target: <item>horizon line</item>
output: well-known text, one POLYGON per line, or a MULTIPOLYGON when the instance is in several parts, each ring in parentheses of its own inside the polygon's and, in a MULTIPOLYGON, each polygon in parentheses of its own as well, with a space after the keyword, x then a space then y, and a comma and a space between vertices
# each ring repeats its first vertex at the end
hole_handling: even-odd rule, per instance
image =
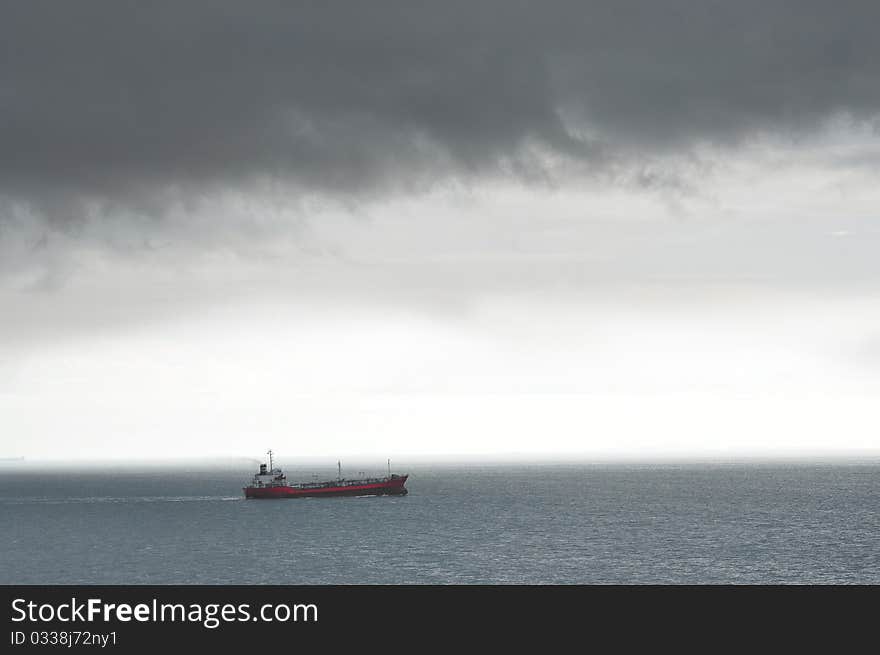
MULTIPOLYGON (((724 452, 720 451, 666 452, 636 453, 625 452, 609 453, 570 452, 444 453, 399 453, 390 457, 367 453, 332 454, 287 456, 283 453, 275 453, 276 459, 290 463, 298 462, 313 465, 347 460, 362 463, 373 460, 384 465, 387 460, 418 464, 492 464, 517 463, 552 464, 579 463, 583 464, 648 463, 734 463, 843 461, 850 462, 880 460, 880 447, 863 449, 792 451, 781 450, 724 452)), ((191 465, 199 462, 216 465, 244 462, 261 462, 262 458, 247 454, 214 454, 203 456, 190 455, 172 456, 113 455, 101 457, 42 457, 14 456, 0 457, 0 470, 32 465, 45 465, 49 466, 119 464, 146 465, 191 465)))

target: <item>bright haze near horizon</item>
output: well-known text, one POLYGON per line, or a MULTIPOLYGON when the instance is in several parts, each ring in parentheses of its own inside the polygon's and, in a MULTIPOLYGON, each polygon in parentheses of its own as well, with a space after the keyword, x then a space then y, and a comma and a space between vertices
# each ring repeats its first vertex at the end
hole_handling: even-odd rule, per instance
POLYGON ((152 458, 259 454, 267 448, 304 457, 435 455, 720 456, 876 452, 880 438, 880 256, 880 39, 880 4, 863 2, 385 2, 373 3, 101 2, 53 3, 38 0, 4 7, 0 72, 0 456, 36 458, 152 458))

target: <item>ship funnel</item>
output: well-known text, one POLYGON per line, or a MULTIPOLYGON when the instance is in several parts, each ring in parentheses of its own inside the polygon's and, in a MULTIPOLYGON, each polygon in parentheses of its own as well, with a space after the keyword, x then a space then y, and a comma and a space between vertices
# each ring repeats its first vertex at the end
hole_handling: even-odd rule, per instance
POLYGON ((264 475, 267 474, 267 465, 265 464, 260 464, 260 475, 264 475))

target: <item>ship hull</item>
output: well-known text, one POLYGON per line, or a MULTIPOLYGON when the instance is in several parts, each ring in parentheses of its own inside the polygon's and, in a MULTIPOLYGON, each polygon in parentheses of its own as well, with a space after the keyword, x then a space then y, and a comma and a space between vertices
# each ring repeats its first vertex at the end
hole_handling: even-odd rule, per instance
POLYGON ((404 486, 408 476, 401 476, 386 481, 363 484, 351 484, 341 485, 329 484, 325 486, 305 488, 283 485, 260 487, 246 487, 243 489, 246 499, 270 499, 316 497, 361 496, 376 495, 405 495, 409 492, 404 486))

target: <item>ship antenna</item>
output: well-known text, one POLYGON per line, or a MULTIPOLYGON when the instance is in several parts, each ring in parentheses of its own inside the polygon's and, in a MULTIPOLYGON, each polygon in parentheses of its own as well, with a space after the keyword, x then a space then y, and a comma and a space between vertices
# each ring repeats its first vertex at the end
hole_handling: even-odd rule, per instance
POLYGON ((338 479, 341 480, 341 461, 339 461, 337 462, 338 468, 338 479))
POLYGON ((391 475, 390 459, 390 457, 387 461, 388 471, 388 476, 390 479, 391 475))
POLYGON ((268 450, 269 460, 269 466, 270 474, 273 469, 274 471, 272 456, 273 458, 273 452, 270 448, 270 450, 268 450))

